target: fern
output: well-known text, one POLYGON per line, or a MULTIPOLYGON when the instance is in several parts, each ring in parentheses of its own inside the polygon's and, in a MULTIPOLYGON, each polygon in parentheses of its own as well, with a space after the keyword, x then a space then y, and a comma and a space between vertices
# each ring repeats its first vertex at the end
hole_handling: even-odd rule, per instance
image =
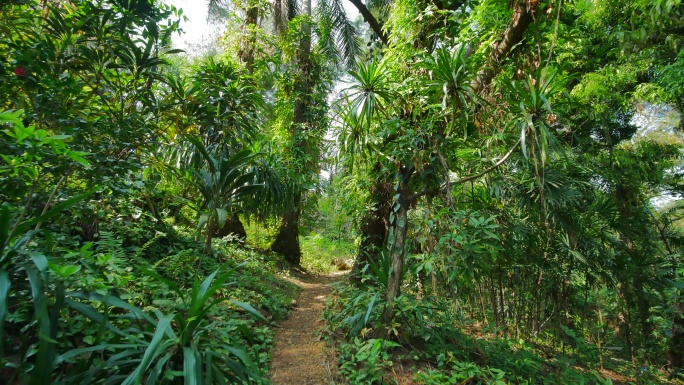
POLYGON ((99 239, 96 243, 97 245, 97 249, 99 253, 108 254, 113 259, 119 260, 124 258, 125 254, 123 246, 123 240, 120 238, 115 236, 113 232, 109 231, 100 231, 99 235, 99 239))

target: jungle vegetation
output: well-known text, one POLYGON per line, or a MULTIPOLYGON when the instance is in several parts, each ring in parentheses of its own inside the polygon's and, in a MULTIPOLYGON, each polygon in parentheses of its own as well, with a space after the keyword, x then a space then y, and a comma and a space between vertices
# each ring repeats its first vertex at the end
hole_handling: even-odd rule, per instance
POLYGON ((296 269, 327 273, 341 258, 354 260, 325 312, 325 337, 339 356, 339 372, 349 384, 394 383, 400 375, 423 384, 537 384, 682 383, 684 376, 684 224, 683 220, 684 6, 680 0, 208 0, 211 22, 226 29, 211 49, 194 54, 173 46, 172 37, 181 33, 182 10, 154 0, 4 0, 0 5, 0 376, 10 384, 161 384, 266 383, 273 323, 284 317, 298 289, 281 277, 296 269))

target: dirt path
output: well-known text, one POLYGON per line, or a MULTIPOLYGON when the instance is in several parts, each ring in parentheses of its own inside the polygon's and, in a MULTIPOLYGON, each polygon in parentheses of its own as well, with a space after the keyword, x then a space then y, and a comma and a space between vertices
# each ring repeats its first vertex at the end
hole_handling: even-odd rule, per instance
POLYGON ((320 330, 322 326, 321 313, 325 305, 325 300, 332 290, 330 284, 340 280, 340 275, 326 277, 304 276, 292 281, 304 289, 300 295, 293 311, 287 319, 280 323, 276 333, 269 376, 274 385, 287 385, 291 384, 304 385, 313 385, 330 384, 336 368, 336 362, 326 353, 325 342, 320 339, 320 330))

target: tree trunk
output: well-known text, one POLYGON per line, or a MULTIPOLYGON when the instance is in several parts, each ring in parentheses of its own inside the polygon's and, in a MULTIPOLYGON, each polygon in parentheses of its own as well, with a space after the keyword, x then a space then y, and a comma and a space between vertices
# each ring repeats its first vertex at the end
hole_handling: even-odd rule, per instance
MULTIPOLYGON (((308 158, 306 164, 300 165, 300 169, 295 171, 303 172, 306 177, 314 174, 318 160, 318 147, 312 145, 308 139, 307 131, 313 126, 307 112, 312 103, 312 93, 313 85, 310 78, 311 62, 311 26, 307 21, 301 25, 302 33, 297 56, 299 71, 295 84, 293 119, 290 131, 293 146, 291 150, 301 163, 305 161, 299 153, 304 152, 303 156, 308 158)), ((283 254, 288 261, 296 265, 300 265, 301 251, 298 238, 299 234, 298 228, 301 211, 300 206, 304 190, 294 192, 295 196, 293 207, 289 208, 283 217, 278 236, 270 248, 274 251, 283 254)), ((303 5, 302 14, 311 16, 311 0, 305 0, 303 5)))
POLYGON ((282 220, 277 237, 271 246, 272 251, 282 254, 287 261, 295 265, 299 266, 301 261, 301 252, 299 240, 300 197, 296 198, 293 207, 290 208, 283 217, 282 220))
POLYGON ((370 10, 365 6, 365 1, 359 0, 349 0, 357 9, 362 16, 366 22, 373 31, 384 44, 388 44, 388 39, 387 35, 383 32, 382 28, 382 24, 378 22, 378 21, 370 10))
POLYGON ((490 270, 489 275, 489 282, 490 298, 495 325, 498 328, 501 324, 499 315, 497 293, 496 290, 494 277, 492 272, 490 270))
POLYGON ((682 372, 684 369, 684 302, 678 299, 675 306, 673 319, 672 336, 670 342, 670 367, 676 372, 682 372))
MULTIPOLYGON (((216 222, 214 218, 215 216, 215 208, 210 213, 209 221, 206 226, 206 237, 205 246, 203 252, 204 255, 212 255, 212 241, 214 233, 216 232, 215 225, 216 222)), ((201 265, 201 259, 200 262, 201 265)))
POLYGON ((386 306, 381 316, 381 324, 386 325, 391 323, 395 315, 395 310, 394 305, 396 298, 400 295, 403 275, 405 243, 408 226, 408 212, 410 202, 407 201, 408 192, 408 185, 413 173, 413 167, 403 167, 404 169, 399 172, 399 181, 393 208, 394 214, 394 220, 392 223, 392 233, 389 238, 391 262, 390 271, 388 275, 388 283, 386 297, 386 306))
MULTIPOLYGON (((680 289, 674 291, 673 322, 672 331, 672 335, 670 341, 670 366, 676 374, 684 372, 684 302, 682 302, 684 291, 680 289)), ((672 270, 671 276, 673 280, 677 280, 677 271, 679 270, 680 262, 680 257, 673 257, 672 270)), ((673 254, 668 245, 668 249, 671 255, 673 254)))
POLYGON ((217 237, 224 237, 232 234, 240 239, 243 244, 246 240, 247 235, 245 229, 238 215, 234 214, 228 218, 222 228, 217 229, 216 233, 215 233, 217 237))
POLYGON ((405 239, 407 234, 408 208, 406 204, 400 203, 395 214, 395 219, 396 223, 393 227, 393 237, 391 255, 391 263, 390 272, 388 276, 388 284, 386 298, 387 303, 381 318, 381 322, 386 325, 390 323, 394 317, 394 305, 395 299, 401 294, 401 288, 403 272, 405 239))
POLYGON ((630 308, 633 302, 629 287, 625 288, 626 284, 618 283, 617 287, 618 301, 618 305, 622 305, 618 311, 618 331, 623 333, 630 354, 631 360, 635 368, 637 367, 635 348, 633 338, 633 333, 631 313, 630 308))
POLYGON ((240 59, 245 65, 249 73, 252 74, 254 69, 254 48, 256 41, 255 31, 261 9, 252 2, 247 7, 245 11, 245 20, 246 32, 244 30, 238 46, 238 55, 240 59))
MULTIPOLYGON (((350 274, 350 279, 355 282, 359 282, 361 270, 372 260, 377 258, 379 251, 385 248, 389 230, 389 225, 388 221, 390 210, 391 195, 392 184, 382 177, 377 177, 371 189, 371 196, 374 201, 372 209, 366 212, 362 220, 361 229, 361 244, 359 248, 355 263, 350 274)), ((379 175, 381 166, 378 162, 373 169, 374 174, 379 175)))
POLYGON ((650 317, 650 306, 645 295, 643 283, 642 279, 635 274, 633 277, 633 284, 635 292, 637 308, 639 315, 639 320, 641 324, 643 337, 642 337, 645 343, 651 341, 653 330, 653 325, 649 319, 650 317))
POLYGON ((514 5, 514 10, 511 21, 508 27, 504 32, 502 38, 492 46, 492 51, 486 64, 477 74, 470 84, 474 94, 478 94, 489 85, 494 77, 499 72, 498 63, 518 44, 522 41, 525 32, 528 27, 535 19, 537 12, 539 1, 523 1, 514 5))

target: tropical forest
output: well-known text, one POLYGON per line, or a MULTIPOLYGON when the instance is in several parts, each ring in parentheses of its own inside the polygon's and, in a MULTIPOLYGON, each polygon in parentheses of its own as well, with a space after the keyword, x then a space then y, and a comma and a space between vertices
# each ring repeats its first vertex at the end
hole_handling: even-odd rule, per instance
POLYGON ((680 0, 0 0, 0 383, 9 385, 418 384, 545 384, 684 384, 684 3, 680 0), (190 23, 207 33, 191 42, 190 23))

